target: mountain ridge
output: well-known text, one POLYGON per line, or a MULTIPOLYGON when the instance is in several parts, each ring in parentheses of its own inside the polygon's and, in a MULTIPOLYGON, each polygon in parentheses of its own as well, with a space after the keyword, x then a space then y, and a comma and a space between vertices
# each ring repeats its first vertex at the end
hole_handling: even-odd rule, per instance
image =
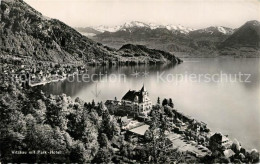
POLYGON ((256 20, 252 20, 247 22, 235 31, 232 35, 219 45, 219 49, 221 54, 223 55, 227 55, 231 54, 234 56, 253 57, 258 56, 256 57, 260 57, 260 22, 256 20))
MULTIPOLYGON (((57 62, 60 63, 83 62, 102 61, 118 61, 122 54, 117 52, 115 49, 105 46, 84 36, 74 29, 62 22, 56 19, 51 19, 44 16, 39 12, 34 9, 22 0, 3 0, 1 3, 0 20, 1 18, 0 27, 1 34, 0 39, 1 42, 0 47, 1 56, 9 56, 36 60, 57 62)), ((125 62, 130 59, 124 57, 125 62)), ((152 57, 146 60, 153 60, 152 57)))
MULTIPOLYGON (((123 45, 119 50, 118 48, 118 52, 122 53, 122 56, 135 57, 141 58, 141 62, 146 63, 144 62, 156 63, 164 61, 162 62, 168 62, 165 60, 168 60, 174 63, 178 63, 178 64, 182 62, 183 61, 178 58, 177 58, 173 55, 171 53, 159 50, 154 49, 150 49, 145 46, 141 45, 125 44, 127 45, 123 45), (155 60, 146 60, 146 58, 152 58, 155 60), (159 60, 162 59, 164 60, 159 60)), ((140 62, 140 59, 139 60, 140 62)))
POLYGON ((223 55, 249 57, 259 57, 258 52, 257 45, 255 50, 246 46, 247 42, 252 45, 252 44, 259 45, 259 37, 254 37, 259 35, 258 29, 259 23, 258 21, 249 21, 245 24, 255 24, 256 28, 250 29, 251 26, 247 25, 249 26, 244 30, 247 32, 241 32, 240 28, 234 29, 223 26, 211 26, 206 28, 188 31, 184 32, 180 31, 176 28, 172 31, 168 26, 168 30, 165 26, 152 25, 144 24, 142 26, 127 28, 123 30, 119 30, 115 32, 105 32, 92 37, 93 40, 100 42, 110 47, 119 48, 123 45, 128 43, 133 44, 144 45, 152 49, 158 49, 174 53, 179 57, 214 57, 223 55), (241 52, 243 51, 243 55, 229 51, 227 46, 232 46, 227 42, 233 43, 235 38, 234 37, 238 33, 245 33, 241 39, 244 40, 240 46, 244 48, 236 48, 236 51, 241 52), (248 34, 247 31, 252 31, 252 34, 248 34), (247 34, 252 37, 246 37, 247 34), (229 38, 234 38, 233 41, 229 38), (253 40, 249 38, 255 38, 253 40), (255 53, 251 52, 255 51, 255 53))
MULTIPOLYGON (((85 28, 90 28, 91 30, 95 30, 101 32, 101 33, 108 32, 115 32, 123 30, 126 30, 132 28, 148 28, 153 30, 154 29, 161 28, 165 28, 171 31, 179 31, 182 33, 187 33, 191 31, 195 30, 195 29, 187 27, 185 27, 181 25, 174 25, 170 24, 166 25, 151 23, 146 23, 138 21, 128 21, 130 22, 126 22, 121 25, 111 26, 102 26, 104 25, 96 26, 90 26, 85 28)), ((82 32, 81 29, 79 29, 77 28, 79 32, 82 32)), ((83 26, 82 28, 84 28, 83 26)))
POLYGON ((213 28, 220 30, 218 32, 225 34, 227 33, 232 33, 233 31, 233 29, 228 27, 220 26, 212 26, 204 28, 197 29, 183 26, 179 24, 178 25, 168 24, 167 25, 151 23, 146 23, 138 21, 128 21, 130 22, 126 22, 121 25, 111 26, 105 26, 101 25, 97 26, 89 26, 85 27, 77 28, 79 32, 82 32, 82 30, 80 29, 89 28, 91 32, 91 30, 99 31, 100 33, 109 32, 115 32, 123 30, 126 30, 130 28, 148 28, 153 30, 156 29, 161 28, 165 28, 170 31, 179 31, 179 32, 184 34, 188 34, 193 31, 199 30, 204 31, 206 32, 211 30, 215 31, 213 28), (227 29, 227 32, 226 31, 227 29))

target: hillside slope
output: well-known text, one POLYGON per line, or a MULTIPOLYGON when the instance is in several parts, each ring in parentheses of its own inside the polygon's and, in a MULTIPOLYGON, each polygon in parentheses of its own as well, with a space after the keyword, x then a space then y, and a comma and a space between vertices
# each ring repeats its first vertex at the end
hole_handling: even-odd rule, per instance
POLYGON ((148 63, 146 62, 155 63, 164 63, 168 62, 175 63, 179 64, 183 61, 178 58, 177 58, 172 54, 168 52, 162 51, 160 50, 150 49, 142 45, 125 44, 127 45, 123 45, 118 51, 120 54, 121 52, 121 56, 134 59, 131 61, 136 61, 138 58, 138 62, 141 63, 148 63))
POLYGON ((26 57, 41 60, 60 62, 67 62, 83 60, 84 61, 101 57, 104 58, 108 58, 113 56, 113 52, 107 49, 103 46, 91 40, 77 32, 77 31, 58 20, 45 17, 40 13, 35 10, 21 0, 3 0, 1 4, 1 10, 0 14, 1 21, 0 25, 1 35, 1 41, 0 48, 1 52, 7 54, 20 57, 26 57))
POLYGON ((225 55, 229 55, 253 57, 257 56, 260 57, 260 22, 255 20, 247 22, 237 30, 228 38, 221 44, 219 48, 222 54, 225 55))
MULTIPOLYGON (((113 61, 118 61, 119 58, 129 62, 132 58, 123 57, 121 52, 117 52, 116 49, 110 48, 94 41, 84 36, 72 28, 57 19, 51 19, 44 16, 40 13, 21 0, 3 0, 1 4, 0 19, 1 19, 0 26, 0 30, 1 34, 0 39, 1 42, 0 47, 1 56, 7 56, 23 58, 30 60, 34 60, 49 61, 63 63, 79 63, 113 61)), ((153 60, 154 55, 148 59, 153 60)), ((138 58, 134 59, 138 61, 138 58)))

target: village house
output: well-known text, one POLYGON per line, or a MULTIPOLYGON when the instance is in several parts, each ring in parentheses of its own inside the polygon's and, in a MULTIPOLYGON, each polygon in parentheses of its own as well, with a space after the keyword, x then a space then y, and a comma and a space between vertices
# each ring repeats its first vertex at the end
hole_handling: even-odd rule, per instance
POLYGON ((212 150, 225 150, 231 147, 232 143, 232 141, 230 141, 228 137, 220 133, 216 133, 210 137, 209 145, 212 150))

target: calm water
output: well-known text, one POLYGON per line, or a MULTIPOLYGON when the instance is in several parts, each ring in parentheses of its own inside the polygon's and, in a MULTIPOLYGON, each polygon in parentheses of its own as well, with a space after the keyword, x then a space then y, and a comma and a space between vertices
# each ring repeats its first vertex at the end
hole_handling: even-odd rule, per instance
POLYGON ((89 74, 100 73, 107 74, 107 77, 102 75, 102 82, 96 75, 94 80, 100 80, 96 82, 70 82, 66 81, 49 84, 41 87, 45 92, 55 94, 65 93, 73 98, 79 97, 86 101, 104 101, 116 97, 119 99, 130 89, 139 90, 144 83, 153 102, 156 103, 157 97, 164 98, 172 98, 177 109, 182 112, 208 124, 212 131, 219 131, 224 134, 228 134, 231 139, 237 138, 246 149, 256 148, 260 151, 260 94, 260 70, 259 59, 236 59, 230 58, 226 59, 222 58, 214 59, 211 58, 207 59, 183 59, 186 61, 180 65, 174 66, 168 66, 164 65, 160 66, 112 67, 95 68, 89 69, 89 74), (174 77, 183 75, 191 78, 184 80, 175 78, 174 77), (240 82, 238 76, 239 72, 252 75, 247 79, 247 75, 241 75, 240 82), (209 81, 205 74, 212 75, 214 80, 209 81), (136 77, 132 75, 135 71, 143 73, 136 77), (203 75, 200 81, 196 80, 199 74, 203 75), (143 72, 147 72, 149 76, 144 76, 143 72), (235 81, 235 74, 237 74, 237 81, 235 81), (224 75, 220 78, 221 71, 224 75), (97 98, 95 93, 98 94, 97 98))

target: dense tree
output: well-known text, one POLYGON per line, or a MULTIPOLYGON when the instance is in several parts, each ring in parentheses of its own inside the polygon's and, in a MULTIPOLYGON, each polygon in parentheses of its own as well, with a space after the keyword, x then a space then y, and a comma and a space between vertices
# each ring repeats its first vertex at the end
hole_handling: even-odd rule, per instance
POLYGON ((93 98, 91 105, 92 105, 92 108, 96 107, 95 106, 95 102, 93 98))
POLYGON ((18 150, 22 148, 24 148, 25 145, 24 145, 23 141, 26 135, 26 127, 25 116, 19 111, 14 108, 17 105, 13 104, 3 104, 2 100, 1 99, 0 106, 1 113, 0 126, 0 147, 1 161, 4 162, 10 161, 13 157, 11 153, 12 150, 18 150))
POLYGON ((47 99, 46 104, 47 109, 46 112, 46 122, 52 126, 53 127, 57 126, 58 127, 63 130, 66 130, 67 128, 67 121, 68 121, 66 117, 67 115, 66 109, 66 106, 64 105, 63 98, 62 96, 57 96, 49 95, 51 96, 47 99))
POLYGON ((260 162, 259 161, 259 157, 260 157, 259 153, 256 149, 252 149, 250 155, 250 161, 254 163, 260 162))
POLYGON ((167 116, 173 118, 175 115, 171 107, 167 106, 164 106, 164 111, 167 116))
POLYGON ((110 146, 110 143, 106 135, 107 134, 101 133, 98 138, 99 143, 101 148, 103 147, 107 147, 106 148, 110 146))
POLYGON ((30 90, 23 90, 24 93, 14 85, 7 84, 5 89, 3 88, 4 92, 0 96, 0 108, 1 112, 0 119, 0 155, 1 153, 0 162, 7 162, 67 162, 65 161, 84 163, 92 161, 99 149, 99 144, 97 138, 101 119, 96 112, 90 109, 90 106, 85 106, 84 102, 78 98, 73 102, 70 98, 65 95, 54 96, 52 95, 46 97, 43 93, 39 92, 36 97, 31 94, 39 91, 28 89, 30 90), (41 154, 25 155, 12 155, 12 150, 35 150, 46 151, 57 150, 61 152, 61 155, 45 155, 41 154), (29 108, 31 110, 25 110, 29 108))
POLYGON ((69 156, 71 161, 78 163, 89 163, 90 161, 89 157, 89 153, 87 149, 86 149, 84 144, 82 142, 78 141, 77 140, 74 144, 73 142, 72 148, 71 146, 70 156, 69 156))
POLYGON ((111 161, 113 153, 111 149, 104 147, 102 147, 98 152, 92 162, 95 163, 111 163, 111 161))
POLYGON ((174 108, 174 105, 172 99, 170 98, 169 100, 169 104, 168 105, 173 108, 174 108))
POLYGON ((115 135, 119 135, 120 131, 120 127, 116 119, 112 118, 109 113, 108 110, 105 110, 102 115, 102 123, 100 128, 101 132, 106 134, 109 140, 113 140, 112 139, 115 135))
POLYGON ((151 129, 150 129, 146 130, 146 131, 144 135, 145 140, 148 141, 152 141, 153 137, 152 134, 153 136, 152 132, 153 133, 151 129))
POLYGON ((145 150, 146 150, 148 159, 147 160, 152 163, 165 163, 167 160, 165 147, 166 141, 165 131, 168 129, 168 125, 165 116, 162 115, 160 108, 159 109, 159 110, 154 108, 151 113, 151 124, 149 128, 150 129, 145 132, 145 138, 147 142, 145 150))
POLYGON ((38 101, 37 99, 37 103, 36 106, 37 104, 35 111, 36 109, 35 115, 34 115, 37 120, 38 123, 42 123, 47 120, 45 120, 46 116, 46 106, 44 102, 40 99, 38 101))
POLYGON ((163 99, 162 104, 162 106, 168 105, 168 100, 167 99, 163 99))
POLYGON ((126 143, 125 145, 124 143, 120 149, 120 154, 123 156, 129 158, 127 159, 132 159, 133 158, 133 154, 134 146, 130 143, 126 143))
POLYGON ((99 102, 96 108, 96 110, 99 116, 101 116, 104 111, 107 110, 107 109, 103 102, 101 100, 100 104, 99 102))

